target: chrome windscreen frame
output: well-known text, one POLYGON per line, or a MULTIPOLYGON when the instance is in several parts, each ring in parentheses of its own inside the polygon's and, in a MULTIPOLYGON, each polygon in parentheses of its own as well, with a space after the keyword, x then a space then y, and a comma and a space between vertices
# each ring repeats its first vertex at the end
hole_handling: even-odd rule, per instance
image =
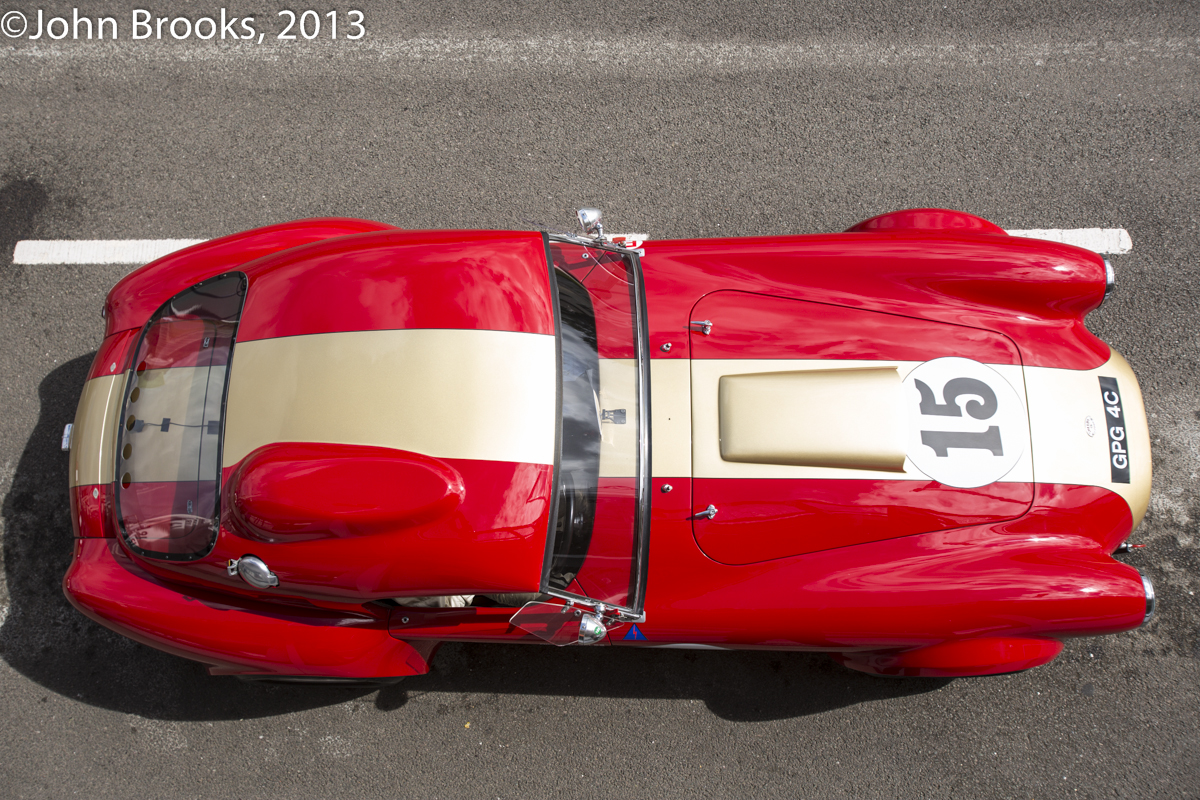
MULTIPOLYGON (((579 245, 620 255, 629 266, 634 281, 633 302, 636 315, 635 336, 637 363, 639 413, 640 422, 636 469, 636 508, 634 524, 634 549, 637 570, 631 581, 628 606, 621 606, 553 588, 549 583, 559 499, 561 430, 556 436, 554 484, 541 587, 542 594, 561 599, 578 606, 590 607, 607 616, 626 622, 643 622, 648 564, 651 509, 651 429, 649 332, 644 281, 638 252, 602 238, 567 234, 543 233, 555 317, 556 337, 560 339, 560 314, 553 263, 549 248, 551 242, 579 245)), ((558 376, 559 392, 556 403, 556 412, 560 429, 562 420, 561 371, 561 350, 558 356, 558 376)))

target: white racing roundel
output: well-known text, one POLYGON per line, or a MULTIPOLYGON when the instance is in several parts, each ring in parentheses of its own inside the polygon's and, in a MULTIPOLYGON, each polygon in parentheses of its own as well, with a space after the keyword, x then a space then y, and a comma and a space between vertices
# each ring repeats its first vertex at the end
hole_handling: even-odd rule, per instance
POLYGON ((1023 455, 1028 432, 1025 408, 1020 396, 1001 373, 981 363, 960 357, 946 357, 923 363, 912 370, 904 380, 904 393, 910 424, 906 454, 913 466, 932 479, 945 485, 962 488, 978 487, 995 482, 1011 471, 1023 455))

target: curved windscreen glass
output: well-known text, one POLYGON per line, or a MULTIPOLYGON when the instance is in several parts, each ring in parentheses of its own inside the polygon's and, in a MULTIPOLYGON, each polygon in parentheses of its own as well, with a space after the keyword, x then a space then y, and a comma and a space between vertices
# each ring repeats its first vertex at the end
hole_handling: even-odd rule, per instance
POLYGON ((221 438, 225 392, 233 342, 246 290, 246 278, 237 272, 205 281, 174 297, 154 313, 143 332, 126 385, 117 453, 116 478, 117 511, 126 543, 141 555, 172 560, 188 560, 204 556, 216 541, 221 438))
POLYGON ((579 282, 563 272, 557 272, 560 315, 562 374, 562 417, 560 466, 555 545, 549 583, 555 589, 566 590, 583 566, 592 537, 597 497, 602 429, 600 400, 600 375, 594 311, 588 292, 579 282))
POLYGON ((639 361, 639 310, 635 269, 624 254, 571 243, 550 242, 549 249, 558 288, 561 358, 562 425, 556 525, 547 581, 551 589, 621 607, 637 606, 644 540, 639 507, 645 418, 639 361))

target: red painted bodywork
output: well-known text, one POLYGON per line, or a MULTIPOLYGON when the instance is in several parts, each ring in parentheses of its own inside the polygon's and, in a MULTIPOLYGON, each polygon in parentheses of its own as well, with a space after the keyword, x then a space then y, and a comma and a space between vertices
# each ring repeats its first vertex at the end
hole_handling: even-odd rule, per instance
POLYGON ((499 637, 508 642, 540 643, 537 638, 510 624, 515 609, 499 607, 477 607, 436 609, 397 607, 390 613, 389 630, 393 636, 408 641, 484 641, 499 637))
POLYGON ((1055 638, 1116 632, 1139 626, 1146 612, 1139 572, 1109 557, 1132 523, 1122 499, 1096 487, 1039 486, 1031 512, 1008 522, 907 536, 741 566, 721 565, 698 552, 692 536, 691 508, 683 491, 656 494, 648 585, 658 601, 640 628, 649 641, 629 644, 681 641, 730 647, 796 647, 844 652, 911 649, 971 636, 1055 638))
POLYGON ((997 522, 1022 516, 1029 508, 1033 497, 1033 483, 996 483, 972 489, 958 489, 930 481, 865 480, 695 479, 692 483, 696 499, 693 513, 699 513, 710 502, 721 508, 718 518, 694 520, 694 535, 699 548, 715 561, 727 564, 745 564, 920 533, 997 522))
POLYGON ((543 241, 539 234, 526 232, 388 231, 322 242, 283 252, 243 268, 251 279, 238 336, 239 341, 342 331, 436 328, 480 329, 552 334, 554 326, 543 241))
POLYGON ((110 291, 105 306, 106 336, 130 329, 140 329, 155 310, 167 299, 204 279, 232 270, 247 270, 247 265, 262 256, 325 239, 383 230, 396 230, 393 226, 365 220, 342 218, 317 218, 272 225, 212 240, 169 254, 127 275, 110 291))
POLYGON ((451 513, 461 504, 466 493, 464 478, 450 463, 419 454, 380 447, 332 444, 279 443, 262 447, 247 455, 226 482, 231 496, 227 506, 232 528, 245 537, 265 542, 295 542, 363 536, 426 525, 451 513))
MULTIPOLYGON (((644 639, 622 639, 624 628, 612 631, 607 642, 640 647, 667 644, 827 651, 852 668, 890 675, 986 674, 1036 666, 1055 657, 1065 637, 1117 632, 1139 626, 1147 611, 1141 577, 1109 556, 1133 526, 1126 501, 1101 488, 1017 483, 964 491, 921 481, 736 481, 659 475, 654 480, 644 639), (720 520, 696 522, 694 497, 723 496, 720 520)), ((361 678, 420 674, 440 640, 527 641, 530 636, 508 623, 514 608, 413 608, 380 604, 384 598, 536 591, 552 505, 552 466, 442 459, 374 447, 288 443, 263 447, 223 473, 221 532, 212 553, 192 563, 166 563, 132 555, 115 533, 110 486, 80 486, 72 491, 72 516, 79 538, 64 590, 84 614, 134 639, 210 665, 214 673, 361 678), (280 589, 259 591, 227 573, 226 562, 251 553, 265 560, 280 579, 280 589), (402 498, 391 491, 398 483, 415 487, 402 498)), ((648 242, 642 259, 653 358, 927 359, 956 354, 988 363, 1090 369, 1106 361, 1110 349, 1085 330, 1082 317, 1104 299, 1105 267, 1098 255, 1066 245, 1012 238, 979 217, 919 208, 871 219, 837 235, 648 242), (712 336, 688 333, 694 319, 712 319, 712 336)), ((226 237, 163 258, 122 279, 107 299, 108 330, 90 377, 124 368, 140 328, 164 300, 202 279, 231 269, 245 272, 250 284, 238 341, 338 331, 434 327, 554 333, 547 265, 539 233, 407 231, 361 220, 325 219, 290 223, 226 237)), ((602 523, 578 587, 593 592, 628 584, 627 554, 607 551, 602 523)), ((620 498, 599 516, 621 517, 620 498)), ((631 357, 614 344, 605 357, 631 357)))
POLYGON ((692 359, 816 359, 924 361, 945 356, 958 356, 992 364, 1021 364, 1020 351, 1011 339, 994 331, 823 303, 814 303, 738 291, 718 291, 704 296, 691 311, 694 319, 714 322, 709 334, 691 331, 692 359))
MULTIPOLYGON (((1032 483, 996 483, 976 489, 955 489, 930 481, 892 480, 793 480, 697 478, 692 484, 697 514, 710 502, 722 510, 719 518, 694 520, 695 540, 703 552, 720 563, 744 564, 906 535, 1011 519, 1027 512, 1033 497, 1032 483)), ((709 334, 690 330, 691 359, 811 359, 921 361, 947 356, 959 356, 993 364, 1022 364, 1016 343, 1003 334, 977 328, 867 310, 736 291, 717 291, 703 297, 694 307, 691 318, 713 322, 709 334)))
POLYGON ((1046 664, 1059 654, 1064 646, 1062 640, 1018 637, 980 637, 968 639, 959 639, 919 648, 901 651, 838 652, 830 655, 844 666, 872 674, 893 677, 955 677, 963 675, 988 675, 1019 671, 1046 664))
MULTIPOLYGON (((1000 235, 904 231, 893 232, 826 234, 810 236, 647 242, 643 262, 649 314, 651 344, 655 357, 686 358, 689 324, 697 301, 711 292, 730 289, 887 313, 993 331, 1018 343, 1024 365, 1088 370, 1106 362, 1110 349, 1084 327, 1083 316, 1103 302, 1106 271, 1101 256, 1073 246, 1000 235), (674 345, 667 355, 656 351, 666 341, 674 345)), ((713 319, 714 326, 726 324, 720 319, 713 319)))
POLYGON ((71 516, 74 534, 78 538, 113 538, 117 536, 111 497, 112 489, 110 485, 88 485, 73 487, 70 492, 71 516))
POLYGON ((355 610, 333 610, 302 603, 269 602, 191 586, 173 585, 149 573, 113 540, 79 539, 76 543, 74 560, 64 579, 64 588, 75 607, 94 620, 136 640, 168 652, 207 663, 214 674, 253 674, 349 678, 424 674, 436 643, 409 644, 389 636, 386 609, 363 606, 355 610))
MULTIPOLYGON (((166 579, 212 586, 237 592, 247 585, 226 573, 226 561, 252 553, 267 562, 293 595, 314 600, 364 602, 394 597, 489 592, 536 592, 549 520, 552 468, 545 465, 444 458, 439 469, 459 475, 466 490, 456 505, 441 500, 433 511, 446 511, 437 517, 424 513, 395 525, 379 524, 379 517, 394 513, 395 506, 377 515, 365 509, 336 531, 322 530, 317 518, 298 537, 281 533, 268 535, 262 526, 243 528, 234 507, 232 480, 237 468, 226 469, 220 534, 211 553, 199 561, 182 564, 148 561, 143 566, 166 579), (338 536, 360 523, 371 529, 356 535, 338 536)), ((391 469, 374 473, 358 473, 365 485, 355 491, 370 504, 395 487, 387 482, 391 469)), ((336 493, 337 481, 346 478, 345 472, 333 482, 322 486, 311 484, 313 494, 304 501, 307 506, 335 506, 347 498, 336 493)))
POLYGON ((1002 228, 982 218, 962 212, 935 208, 922 208, 891 212, 867 219, 848 228, 846 232, 881 232, 903 230, 915 230, 931 232, 963 232, 1008 235, 1002 228))
POLYGON ((141 333, 140 329, 128 329, 107 336, 102 342, 94 358, 88 377, 89 379, 122 373, 128 366, 128 359, 132 357, 131 352, 136 346, 141 333))

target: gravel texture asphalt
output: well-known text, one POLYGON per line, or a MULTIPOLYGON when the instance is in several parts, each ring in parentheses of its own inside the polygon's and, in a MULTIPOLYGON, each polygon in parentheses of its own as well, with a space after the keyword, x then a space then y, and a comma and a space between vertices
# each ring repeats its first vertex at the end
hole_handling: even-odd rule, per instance
MULTIPOLYGON (((364 38, 348 41, 350 9, 339 9, 339 39, 276 40, 287 19, 259 0, 226 11, 252 23, 264 40, 132 39, 133 4, 79 3, 79 15, 117 20, 118 40, 0 38, 0 365, 0 485, 4 566, 0 586, 0 796, 7 797, 810 797, 1200 797, 1200 478, 1200 6, 1195 2, 646 3, 362 3, 364 38), (102 330, 98 308, 124 267, 12 265, 12 248, 19 239, 200 238, 309 215, 356 215, 410 227, 570 227, 574 207, 603 207, 609 229, 645 231, 655 238, 829 232, 890 209, 931 206, 965 209, 1009 228, 1125 227, 1134 250, 1114 259, 1119 289, 1088 324, 1131 361, 1143 384, 1155 450, 1152 510, 1135 538, 1150 545, 1127 559, 1155 580, 1161 611, 1147 627, 1121 636, 1073 641, 1055 663, 1023 674, 971 680, 874 680, 806 654, 445 646, 432 673, 379 691, 243 684, 113 635, 72 610, 59 590, 70 549, 65 456, 57 447, 102 330)), ((221 6, 159 2, 153 16, 218 16, 221 6)), ((0 14, 17 9, 34 25, 39 5, 10 2, 0 14)), ((41 6, 47 19, 73 7, 41 6)))

